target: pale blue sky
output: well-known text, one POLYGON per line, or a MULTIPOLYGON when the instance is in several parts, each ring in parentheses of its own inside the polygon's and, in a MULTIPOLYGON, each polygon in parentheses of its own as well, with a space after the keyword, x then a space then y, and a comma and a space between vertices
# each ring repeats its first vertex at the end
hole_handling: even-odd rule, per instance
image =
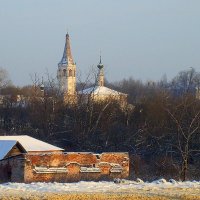
POLYGON ((200 0, 72 0, 0 0, 0 66, 7 69, 14 84, 20 85, 31 84, 30 74, 37 73, 42 76, 48 68, 49 74, 56 75, 57 65, 61 58, 63 53, 66 32, 69 31, 73 56, 77 64, 77 69, 83 73, 87 73, 91 67, 96 65, 99 61, 99 53, 101 48, 102 54, 102 59, 106 69, 106 78, 110 81, 120 80, 131 76, 136 79, 147 80, 159 80, 165 73, 169 79, 176 75, 181 70, 189 69, 191 66, 200 71, 200 0))

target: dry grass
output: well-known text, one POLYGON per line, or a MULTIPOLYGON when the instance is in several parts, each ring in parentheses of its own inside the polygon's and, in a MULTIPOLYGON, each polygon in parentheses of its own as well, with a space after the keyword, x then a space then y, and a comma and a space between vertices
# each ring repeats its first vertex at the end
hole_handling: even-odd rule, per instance
POLYGON ((169 190, 165 189, 167 190, 155 191, 134 190, 128 191, 125 193, 67 193, 63 194, 55 193, 48 193, 30 192, 26 192, 14 190, 10 190, 4 191, 0 193, 0 200, 200 200, 200 189, 190 189, 185 191, 183 190, 176 190, 178 189, 169 190))
POLYGON ((147 196, 149 197, 145 196, 129 194, 56 194, 32 195, 28 194, 30 195, 23 195, 25 196, 17 195, 8 195, 2 196, 1 200, 9 200, 7 199, 14 200, 169 200, 169 198, 165 197, 147 196))

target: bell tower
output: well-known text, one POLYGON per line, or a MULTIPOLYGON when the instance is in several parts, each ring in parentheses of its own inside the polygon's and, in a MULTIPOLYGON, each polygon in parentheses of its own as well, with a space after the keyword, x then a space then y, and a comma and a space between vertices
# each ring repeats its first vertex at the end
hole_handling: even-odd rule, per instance
POLYGON ((76 91, 76 64, 74 63, 71 51, 69 35, 67 32, 66 36, 66 40, 63 55, 61 60, 58 64, 57 77, 59 83, 59 87, 61 91, 64 95, 68 95, 72 96, 75 95, 76 91))
POLYGON ((103 70, 104 66, 101 61, 101 54, 100 56, 100 61, 98 65, 97 66, 99 70, 98 72, 97 81, 97 85, 100 86, 104 86, 104 68, 103 70))

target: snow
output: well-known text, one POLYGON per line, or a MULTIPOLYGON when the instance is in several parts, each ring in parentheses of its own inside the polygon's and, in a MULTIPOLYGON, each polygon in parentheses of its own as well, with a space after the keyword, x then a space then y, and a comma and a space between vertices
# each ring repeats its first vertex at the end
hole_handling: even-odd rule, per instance
POLYGON ((144 190, 146 191, 151 190, 174 189, 179 189, 183 190, 192 189, 200 189, 200 181, 194 181, 178 182, 174 180, 172 181, 166 181, 165 179, 161 179, 151 182, 135 181, 123 180, 122 179, 120 183, 108 182, 104 181, 98 182, 89 182, 83 181, 75 183, 56 183, 58 182, 50 183, 44 183, 42 182, 26 184, 24 183, 8 183, 0 184, 0 192, 4 190, 9 190, 27 191, 31 192, 35 191, 40 192, 54 192, 59 193, 78 192, 83 193, 104 192, 125 192, 133 190, 144 190))
POLYGON ((2 141, 4 140, 0 140, 0 160, 4 158, 13 147, 17 142, 16 140, 6 140, 2 141))
POLYGON ((118 165, 119 166, 113 166, 110 170, 111 173, 121 173, 123 169, 122 166, 118 165))
POLYGON ((37 173, 41 174, 45 174, 49 173, 47 174, 52 173, 66 173, 69 171, 64 167, 49 167, 51 168, 43 167, 35 167, 33 170, 37 173))
POLYGON ((89 168, 85 167, 81 167, 80 172, 84 173, 82 172, 93 173, 97 173, 101 172, 100 168, 94 168, 96 167, 89 168))
POLYGON ((115 90, 113 90, 107 87, 103 86, 94 86, 96 87, 92 87, 82 90, 84 91, 80 91, 77 93, 82 94, 87 94, 102 95, 126 95, 126 94, 119 92, 115 90))
MULTIPOLYGON (((6 140, 9 145, 9 141, 18 141, 23 147, 27 152, 31 152, 44 151, 60 151, 65 150, 57 147, 44 142, 31 137, 26 135, 20 135, 18 136, 0 136, 0 141, 6 140)), ((0 155, 2 150, 0 147, 0 155)))

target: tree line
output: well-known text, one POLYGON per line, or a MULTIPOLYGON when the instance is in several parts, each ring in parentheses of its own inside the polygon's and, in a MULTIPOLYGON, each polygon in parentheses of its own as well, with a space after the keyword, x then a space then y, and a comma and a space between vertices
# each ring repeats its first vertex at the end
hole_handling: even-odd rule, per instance
MULTIPOLYGON (((21 87, 16 87, 9 83, 6 73, 0 73, 0 90, 1 94, 0 109, 0 135, 19 135, 26 134, 64 148, 67 151, 89 151, 94 152, 117 151, 124 151, 129 152, 131 164, 131 177, 138 177, 150 180, 162 177, 179 179, 183 180, 190 179, 196 179, 200 177, 200 101, 198 94, 200 79, 200 73, 192 68, 186 71, 182 71, 169 82, 165 75, 160 81, 154 82, 153 81, 145 83, 131 78, 113 83, 106 81, 106 85, 121 92, 128 94, 128 103, 126 107, 121 108, 118 101, 112 99, 105 101, 97 102, 90 99, 86 103, 80 95, 77 103, 73 105, 63 103, 63 99, 53 80, 49 79, 46 83, 45 90, 41 91, 41 85, 35 80, 32 85, 21 87)), ((82 86, 86 87, 88 83, 78 83, 79 91, 82 86)))

